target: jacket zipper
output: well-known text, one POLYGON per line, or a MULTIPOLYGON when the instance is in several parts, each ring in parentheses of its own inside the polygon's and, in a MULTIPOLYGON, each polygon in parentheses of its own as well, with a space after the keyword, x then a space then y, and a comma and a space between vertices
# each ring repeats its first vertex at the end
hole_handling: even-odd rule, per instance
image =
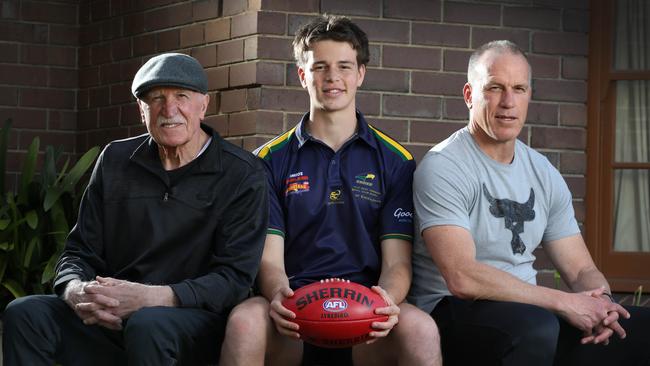
POLYGON ((163 199, 164 202, 167 202, 168 201, 169 193, 167 192, 165 192, 163 199))

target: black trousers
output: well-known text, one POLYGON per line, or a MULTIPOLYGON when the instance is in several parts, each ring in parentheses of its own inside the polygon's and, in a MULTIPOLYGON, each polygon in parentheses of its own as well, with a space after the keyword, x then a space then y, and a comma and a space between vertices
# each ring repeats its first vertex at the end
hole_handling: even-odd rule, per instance
POLYGON ((587 366, 608 365, 645 366, 650 365, 650 308, 625 307, 632 314, 629 320, 623 319, 619 321, 628 334, 623 341, 613 334, 608 345, 580 345, 582 333, 552 312, 536 306, 519 303, 482 300, 468 302, 449 295, 439 303, 431 314, 436 321, 440 330, 443 358, 445 366, 460 365, 520 365, 533 366, 538 365, 587 366))
POLYGON ((26 365, 52 365, 56 363, 64 365, 174 365, 178 364, 197 365, 218 362, 227 317, 198 309, 158 307, 144 308, 132 314, 123 324, 123 331, 112 331, 100 326, 86 326, 81 320, 61 299, 53 295, 37 295, 16 299, 8 305, 3 315, 3 353, 5 366, 26 365))

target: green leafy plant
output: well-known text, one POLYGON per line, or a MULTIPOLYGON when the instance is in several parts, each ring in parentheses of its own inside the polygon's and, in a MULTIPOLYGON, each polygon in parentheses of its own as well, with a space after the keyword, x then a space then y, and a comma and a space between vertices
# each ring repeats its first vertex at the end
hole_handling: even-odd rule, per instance
POLYGON ((633 297, 632 305, 637 306, 641 306, 641 301, 643 293, 643 287, 641 284, 635 291, 633 297))
POLYGON ((22 168, 20 183, 15 191, 5 191, 7 148, 11 120, 7 120, 0 132, 0 311, 13 299, 30 294, 42 294, 50 291, 56 263, 64 246, 66 236, 76 220, 80 196, 76 188, 80 180, 91 166, 99 153, 99 147, 93 147, 80 158, 72 168, 68 170, 71 160, 67 159, 58 170, 62 149, 46 145, 40 175, 36 172, 40 142, 38 136, 34 139, 27 150, 22 168))

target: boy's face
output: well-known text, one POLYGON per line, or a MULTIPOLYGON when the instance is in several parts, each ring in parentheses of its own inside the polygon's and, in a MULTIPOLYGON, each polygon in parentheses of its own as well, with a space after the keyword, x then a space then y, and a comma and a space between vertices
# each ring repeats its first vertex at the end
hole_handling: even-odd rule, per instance
POLYGON ((349 43, 329 40, 315 42, 311 46, 311 50, 306 53, 306 63, 297 69, 302 86, 309 92, 311 109, 318 109, 328 112, 351 110, 354 114, 356 89, 362 85, 366 69, 364 65, 358 66, 357 61, 357 53, 349 43))

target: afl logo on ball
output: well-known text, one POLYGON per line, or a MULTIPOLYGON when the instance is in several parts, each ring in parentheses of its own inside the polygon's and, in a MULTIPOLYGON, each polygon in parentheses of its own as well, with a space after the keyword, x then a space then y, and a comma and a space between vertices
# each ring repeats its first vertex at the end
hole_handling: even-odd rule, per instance
POLYGON ((340 312, 346 310, 348 306, 347 302, 345 300, 337 298, 332 298, 325 301, 324 301, 322 306, 325 311, 332 312, 340 312))

